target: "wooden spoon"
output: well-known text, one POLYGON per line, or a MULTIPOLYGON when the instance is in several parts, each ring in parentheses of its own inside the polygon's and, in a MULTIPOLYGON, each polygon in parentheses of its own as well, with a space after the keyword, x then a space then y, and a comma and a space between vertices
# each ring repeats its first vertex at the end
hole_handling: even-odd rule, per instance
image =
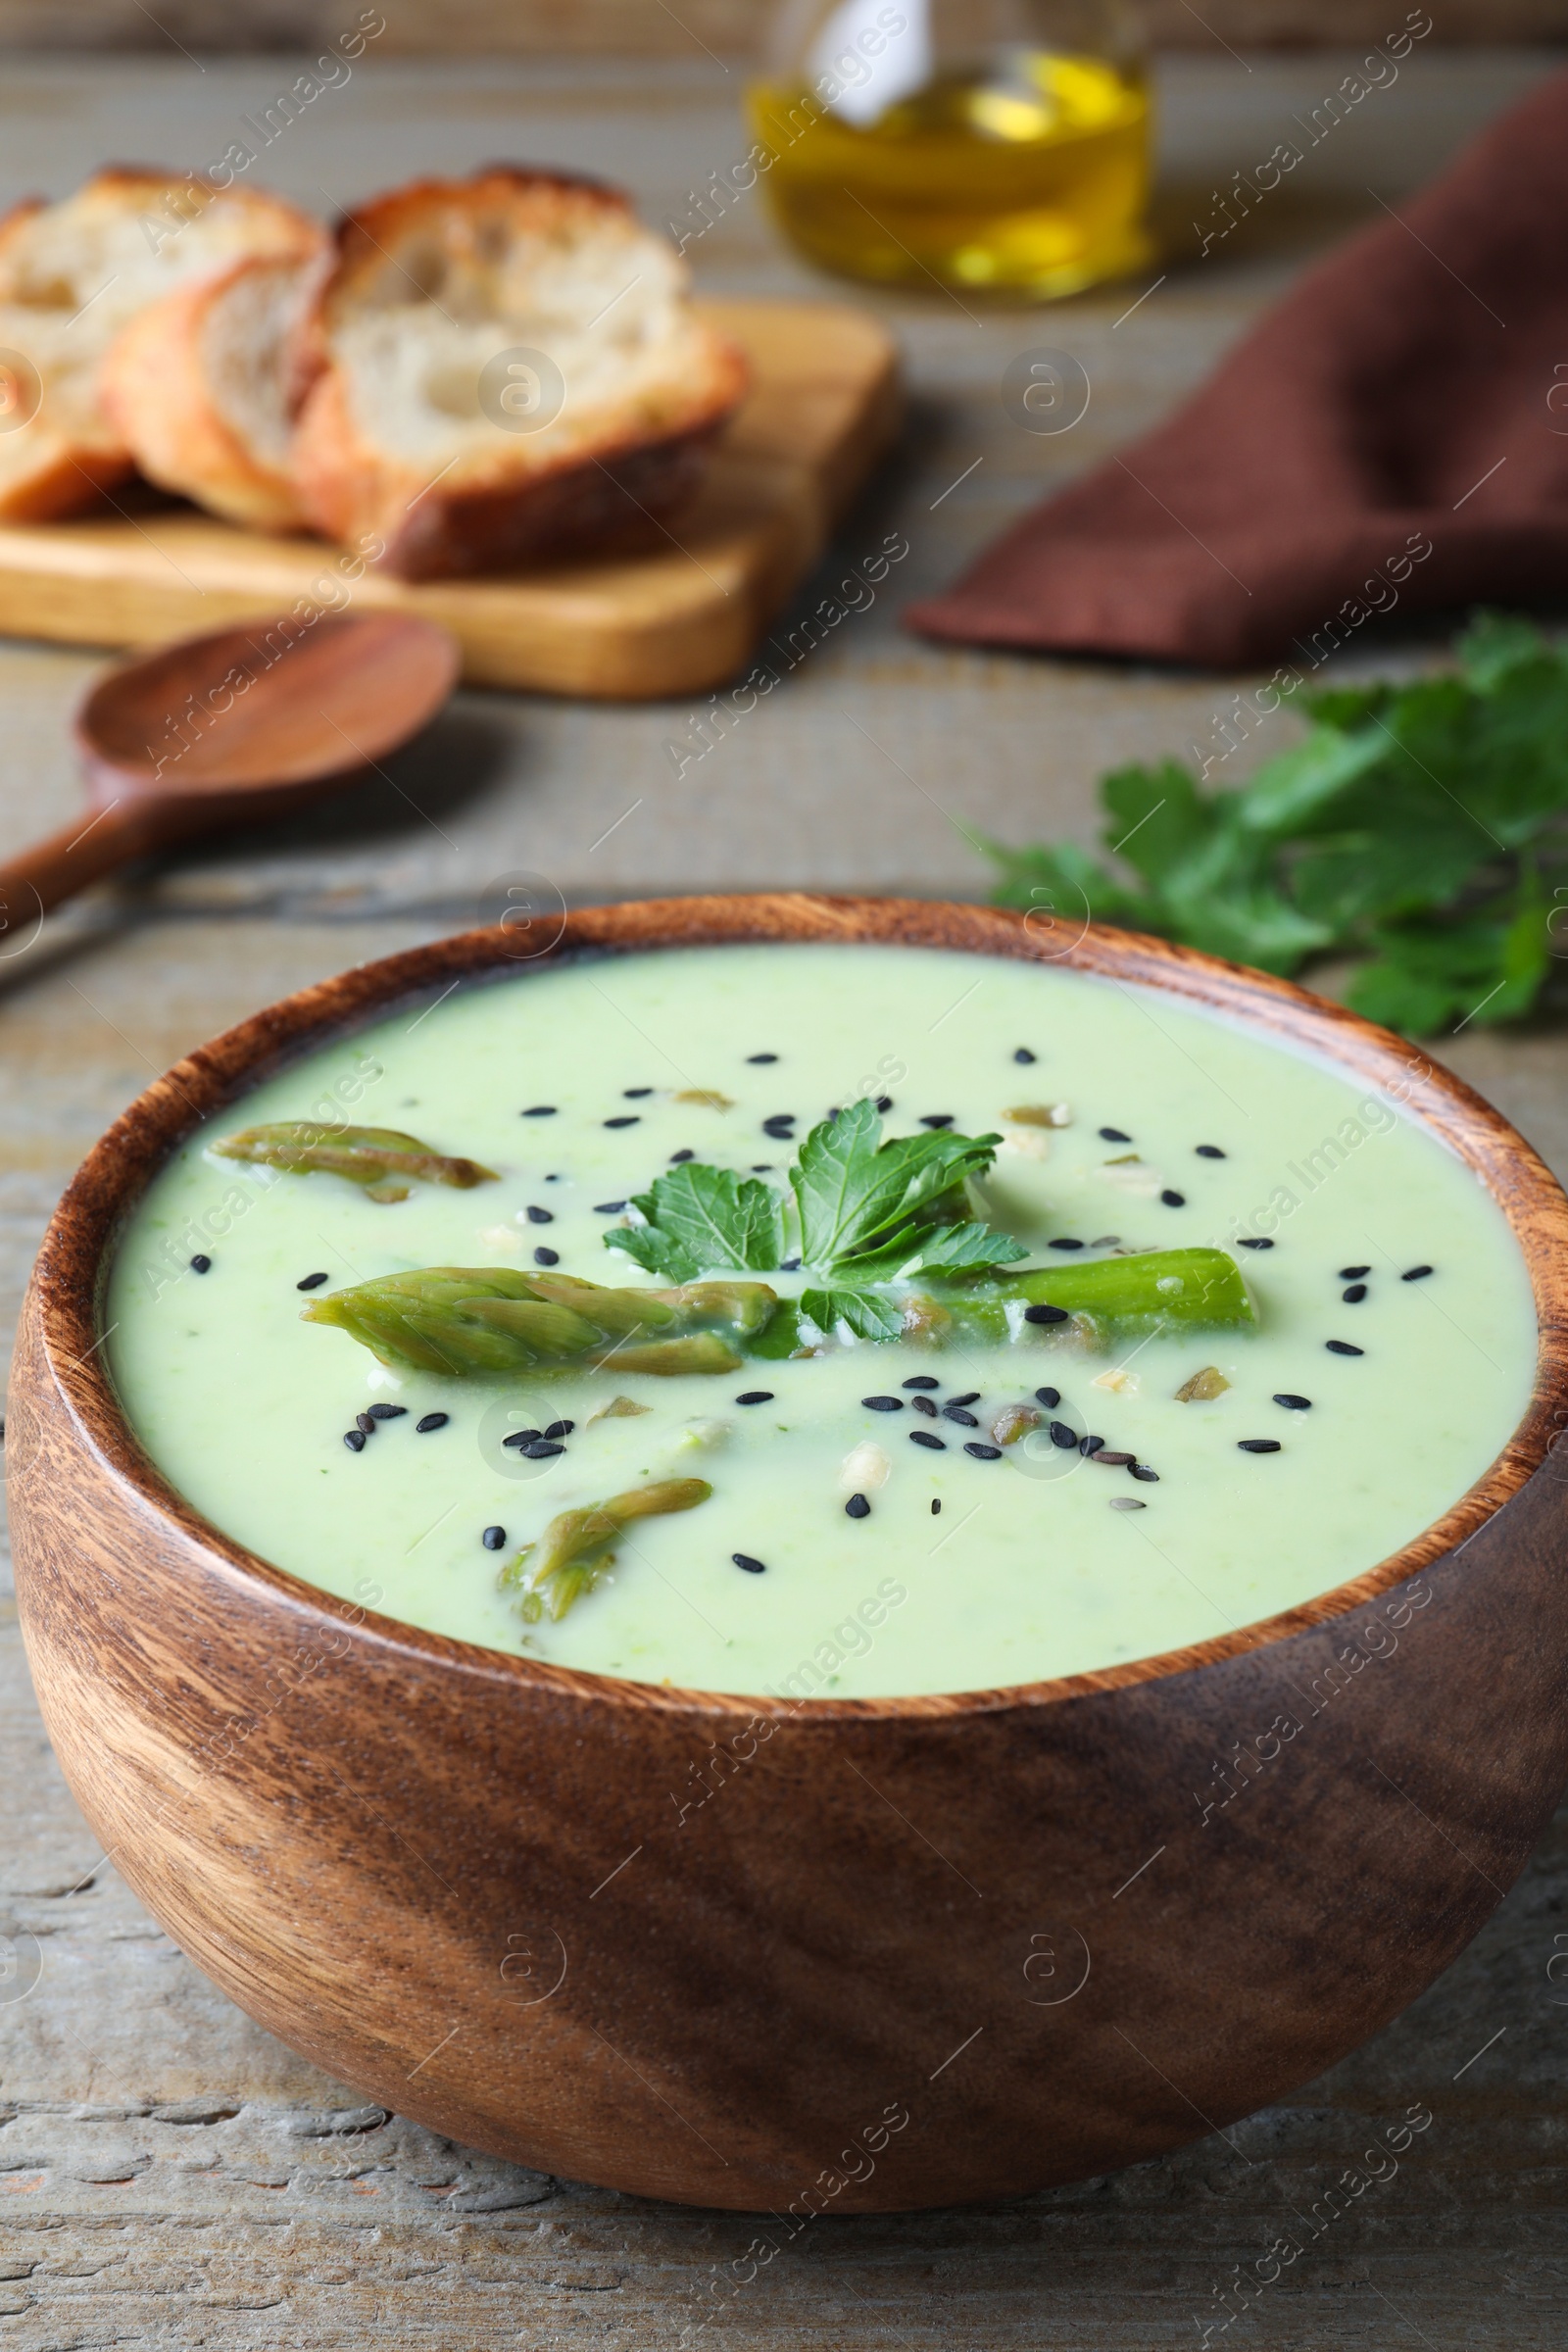
POLYGON ((296 617, 258 620, 173 644, 110 671, 90 690, 74 722, 94 816, 75 820, 0 867, 0 938, 120 866, 193 837, 293 812, 383 759, 432 719, 457 684, 461 651, 448 632, 419 617, 380 612, 319 616, 303 627, 296 617))

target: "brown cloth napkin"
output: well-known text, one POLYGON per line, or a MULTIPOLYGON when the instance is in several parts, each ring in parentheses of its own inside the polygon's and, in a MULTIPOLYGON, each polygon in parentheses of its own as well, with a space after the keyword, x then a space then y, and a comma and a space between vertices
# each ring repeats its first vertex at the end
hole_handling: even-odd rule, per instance
POLYGON ((1568 593, 1568 74, 1556 76, 1478 137, 1446 174, 1309 271, 1168 421, 1029 514, 980 556, 953 588, 908 610, 906 623, 931 637, 998 646, 1152 658, 1219 668, 1292 658, 1293 641, 1317 660, 1377 609, 1452 607, 1568 593))

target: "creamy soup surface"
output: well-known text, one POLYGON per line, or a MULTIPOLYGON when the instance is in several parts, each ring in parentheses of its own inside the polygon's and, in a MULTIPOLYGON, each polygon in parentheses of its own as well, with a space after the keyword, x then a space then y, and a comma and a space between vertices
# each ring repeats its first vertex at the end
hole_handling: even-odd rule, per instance
MULTIPOLYGON (((1066 970, 917 949, 806 945, 679 950, 533 968, 399 1014, 300 1063, 199 1130, 154 1182, 123 1239, 110 1282, 108 1358, 130 1420, 153 1461, 211 1522, 278 1566, 343 1598, 484 1646, 638 1681, 808 1699, 986 1689, 1101 1668, 1204 1639, 1298 1604, 1377 1563, 1455 1502, 1495 1458, 1529 1401, 1538 1334, 1523 1259, 1499 1210, 1466 1169, 1385 1095, 1166 998, 1066 970), (788 1199, 791 1161, 817 1122, 861 1098, 885 1103, 885 1135, 1002 1135, 991 1169, 969 1183, 967 1213, 1024 1246, 1004 1279, 1210 1245, 1241 1267, 1256 1325, 1005 1321, 1004 1334, 869 1341, 801 1323, 809 1352, 671 1376, 600 1365, 464 1377, 387 1366, 346 1330, 301 1318, 361 1283, 433 1267, 549 1270, 625 1291, 668 1285, 608 1243, 659 1176, 692 1165, 742 1171, 788 1199), (308 1119, 393 1128, 495 1173, 466 1189, 420 1180, 392 1201, 336 1173, 237 1162, 213 1149, 241 1128, 308 1119), (675 1480, 711 1490, 693 1508, 632 1520, 594 1557, 564 1614, 526 1603, 515 1563, 563 1514, 675 1480)), ((811 1269, 724 1274, 798 1299, 811 1269)))

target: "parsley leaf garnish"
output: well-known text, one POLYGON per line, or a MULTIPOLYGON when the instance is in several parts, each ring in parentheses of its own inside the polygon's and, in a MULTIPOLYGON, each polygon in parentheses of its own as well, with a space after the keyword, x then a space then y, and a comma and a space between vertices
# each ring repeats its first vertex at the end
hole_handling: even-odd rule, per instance
POLYGON ((986 848, 1003 869, 998 904, 1125 924, 1285 974, 1325 954, 1357 958, 1348 1001, 1369 1017, 1421 1036, 1462 1017, 1486 1025, 1530 1011, 1568 941, 1568 650, 1546 644, 1526 621, 1483 614, 1459 642, 1457 672, 1401 683, 1371 683, 1300 698, 1314 725, 1307 739, 1265 762, 1244 789, 1209 791, 1178 760, 1120 768, 1101 780, 1104 847, 1122 861, 1109 867, 1078 847, 986 848))
MULTIPOLYGON (((1024 1259, 1027 1249, 970 1216, 964 1181, 989 1169, 1000 1137, 932 1132, 883 1141, 881 1117, 870 1100, 860 1100, 812 1128, 802 1144, 789 1177, 799 1221, 801 1261, 824 1282, 802 1293, 799 1309, 824 1332, 843 1324, 858 1339, 894 1339, 902 1326, 902 1309, 886 1286, 920 1275, 968 1273, 1024 1259)), ((646 1223, 612 1229, 604 1241, 653 1272, 680 1284, 721 1271, 765 1271, 778 1267, 785 1251, 785 1202, 766 1184, 732 1172, 691 1161, 661 1177, 632 1202, 646 1223)))
POLYGON ((657 1179, 649 1192, 632 1200, 647 1223, 639 1227, 618 1227, 604 1239, 649 1270, 680 1284, 711 1271, 763 1271, 777 1267, 783 1254, 783 1205, 777 1194, 760 1180, 690 1161, 657 1179))

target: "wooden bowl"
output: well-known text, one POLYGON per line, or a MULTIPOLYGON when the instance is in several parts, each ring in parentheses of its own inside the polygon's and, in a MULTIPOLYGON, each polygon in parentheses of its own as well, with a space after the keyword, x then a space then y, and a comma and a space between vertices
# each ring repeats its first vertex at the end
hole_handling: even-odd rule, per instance
POLYGON ((320 1043, 467 977, 516 965, 516 934, 483 930, 353 971, 257 1015, 150 1087, 86 1159, 52 1221, 28 1294, 12 1387, 13 1518, 24 1632, 47 1724, 74 1794, 121 1870, 181 1948, 253 2017, 348 2084, 454 2138, 562 2175, 691 2203, 774 2211, 770 2244, 819 2211, 876 2211, 1011 2195, 1154 2156, 1291 2091, 1385 2024, 1448 1966, 1519 1872, 1568 1778, 1568 1487, 1550 1449, 1568 1398, 1568 1200, 1499 1115, 1412 1048, 1293 986, 1149 939, 1091 929, 1068 953, 1011 914, 959 906, 782 896, 646 903, 571 913, 548 954, 750 940, 875 940, 1057 961, 1157 987, 1330 1055, 1360 1082, 1396 1091, 1500 1200, 1529 1260, 1543 1332, 1533 1404, 1501 1455, 1459 1503, 1393 1557, 1311 1602, 1214 1642, 1047 1684, 954 1695, 784 1703, 636 1685, 484 1650, 368 1614, 279 1572, 205 1523, 141 1455, 102 1367, 99 1307, 114 1239, 147 1182, 198 1120, 320 1043), (1247 1801, 1204 1813, 1218 1760, 1247 1801))

